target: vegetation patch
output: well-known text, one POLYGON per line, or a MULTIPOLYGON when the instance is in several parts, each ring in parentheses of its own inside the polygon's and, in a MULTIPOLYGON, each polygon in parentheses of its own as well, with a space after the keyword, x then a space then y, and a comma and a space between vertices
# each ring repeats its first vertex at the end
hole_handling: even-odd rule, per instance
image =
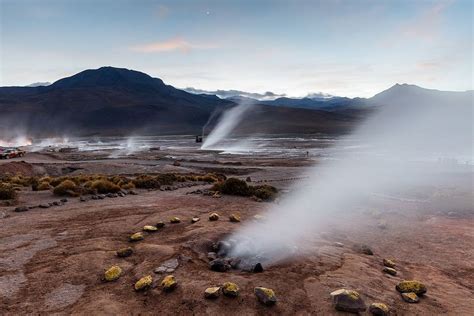
POLYGON ((0 200, 11 200, 16 199, 17 195, 17 193, 14 186, 10 184, 6 183, 0 183, 0 200))
POLYGON ((100 180, 96 180, 92 182, 91 187, 91 188, 97 192, 102 194, 111 193, 116 193, 120 191, 122 189, 118 185, 108 180, 104 179, 100 180))
POLYGON ((75 182, 71 180, 68 179, 63 181, 54 188, 53 192, 55 195, 62 196, 69 196, 73 197, 79 195, 78 189, 79 189, 75 182))
POLYGON ((252 186, 248 185, 246 181, 235 178, 230 178, 223 181, 219 182, 214 185, 212 189, 214 191, 229 195, 246 196, 254 196, 262 200, 269 201, 274 200, 278 192, 278 191, 275 187, 268 185, 264 185, 252 186))

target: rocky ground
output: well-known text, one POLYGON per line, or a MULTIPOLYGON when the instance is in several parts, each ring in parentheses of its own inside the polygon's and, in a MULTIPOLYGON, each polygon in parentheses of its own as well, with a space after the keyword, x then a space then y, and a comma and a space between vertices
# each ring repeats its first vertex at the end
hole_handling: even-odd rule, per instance
MULTIPOLYGON (((473 297, 474 293, 474 219, 472 210, 440 209, 412 200, 406 201, 383 199, 375 200, 371 209, 364 210, 317 233, 308 243, 313 250, 309 255, 268 267, 260 274, 231 269, 224 273, 209 270, 208 254, 215 243, 265 212, 273 202, 259 202, 247 197, 223 196, 219 198, 190 192, 209 188, 210 184, 172 186, 170 190, 135 190, 137 195, 81 201, 77 196, 47 208, 36 208, 23 212, 13 212, 16 207, 39 205, 61 200, 48 191, 36 192, 23 189, 16 205, 0 206, 0 315, 44 314, 141 315, 164 314, 256 315, 260 314, 291 315, 336 315, 345 313, 335 309, 330 293, 342 288, 357 291, 367 307, 374 302, 385 303, 390 309, 390 315, 472 315, 474 311, 473 297), (401 280, 420 280, 428 288, 417 304, 405 302, 395 287, 401 280), (234 298, 221 295, 216 299, 205 299, 204 292, 207 288, 221 286, 226 282, 236 283, 240 294, 234 298), (267 306, 259 302, 254 293, 255 286, 272 289, 278 299, 275 305, 267 306), (162 220, 166 225, 155 232, 143 232, 144 240, 129 242, 130 235, 141 231, 145 225, 155 225, 162 220), (112 266, 118 266, 122 271, 121 276, 113 282, 103 282, 104 272, 112 266), (167 274, 172 274, 177 282, 176 288, 168 292, 162 290, 161 282, 167 274), (133 289, 138 280, 149 275, 153 278, 151 287, 143 292, 133 289), (383 258, 395 260, 396 276, 384 272, 383 258), (134 253, 124 258, 118 258, 115 251, 130 246, 134 253), (168 272, 160 273, 154 271, 165 263, 172 266, 168 272), (239 213, 242 222, 229 222, 229 215, 239 213), (214 212, 220 215, 218 221, 209 221, 208 216, 214 212), (172 217, 179 217, 182 221, 173 225, 169 222, 172 217), (193 217, 201 218, 195 223, 190 222, 193 217)), ((46 173, 52 175, 87 173, 130 174, 141 172, 202 172, 215 171, 245 179, 248 175, 254 183, 272 183, 284 194, 293 182, 304 181, 303 167, 312 163, 311 158, 275 159, 264 157, 253 161, 247 157, 216 156, 182 152, 161 154, 157 157, 142 156, 117 159, 106 159, 93 154, 73 157, 59 154, 29 154, 21 161, 1 161, 0 172, 22 172, 28 175, 46 173)), ((369 315, 368 309, 361 314, 369 315)))

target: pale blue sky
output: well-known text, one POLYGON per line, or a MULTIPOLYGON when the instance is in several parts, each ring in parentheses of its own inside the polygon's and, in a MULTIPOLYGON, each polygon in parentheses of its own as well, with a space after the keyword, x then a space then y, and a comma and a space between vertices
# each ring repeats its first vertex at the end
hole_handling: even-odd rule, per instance
POLYGON ((318 91, 345 96, 370 96, 396 83, 410 83, 443 90, 472 90, 473 26, 473 9, 471 0, 425 1, 346 1, 342 0, 268 1, 202 1, 50 0, 0 0, 1 54, 0 85, 24 85, 41 81, 53 81, 86 69, 107 65, 139 70, 147 73, 177 87, 192 87, 209 90, 222 89, 236 89, 255 92, 272 91, 297 97, 318 91))

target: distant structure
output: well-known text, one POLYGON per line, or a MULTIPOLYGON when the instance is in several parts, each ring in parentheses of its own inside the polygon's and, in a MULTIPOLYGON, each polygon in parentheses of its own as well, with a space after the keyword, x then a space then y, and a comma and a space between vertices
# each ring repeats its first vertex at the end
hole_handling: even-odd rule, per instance
POLYGON ((196 135, 195 140, 196 143, 202 143, 203 139, 204 138, 200 135, 196 135))

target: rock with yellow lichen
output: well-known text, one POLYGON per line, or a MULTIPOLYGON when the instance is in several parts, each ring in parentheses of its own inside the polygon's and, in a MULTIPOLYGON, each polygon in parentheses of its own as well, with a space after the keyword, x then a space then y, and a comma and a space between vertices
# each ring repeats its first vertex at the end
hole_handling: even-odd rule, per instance
POLYGON ((114 281, 118 279, 122 273, 122 269, 118 266, 113 266, 104 272, 104 280, 110 282, 110 281, 114 281))
POLYGON ((165 225, 166 224, 162 221, 160 221, 154 226, 158 228, 163 228, 165 225))
POLYGON ((191 223, 196 223, 201 219, 198 217, 194 217, 191 219, 191 223))
POLYGON ((401 293, 407 293, 412 292, 418 295, 422 295, 427 292, 427 290, 426 286, 422 283, 418 281, 414 280, 404 280, 396 285, 396 290, 401 293))
POLYGON ((219 287, 209 287, 211 288, 207 288, 204 293, 205 298, 212 299, 218 298, 220 296, 221 288, 219 287))
POLYGON ((419 302, 419 298, 417 294, 413 292, 407 292, 405 293, 401 293, 403 300, 409 303, 417 303, 419 302))
POLYGON ((225 296, 232 297, 237 297, 239 294, 239 288, 237 285, 237 284, 230 282, 225 282, 222 287, 222 291, 225 296))
POLYGON ((366 310, 366 306, 364 301, 358 292, 354 290, 340 289, 330 293, 331 297, 332 297, 334 306, 336 310, 349 312, 353 313, 357 313, 362 312, 366 310))
POLYGON ((153 283, 153 279, 151 275, 146 275, 148 276, 143 277, 136 282, 134 286, 134 289, 137 291, 143 291, 151 287, 152 283, 153 283))
POLYGON ((169 292, 176 288, 177 284, 178 284, 174 276, 172 275, 168 275, 162 280, 161 284, 163 291, 169 292))
POLYGON ((231 214, 229 217, 230 222, 240 222, 241 220, 240 216, 237 214, 231 214))
POLYGON ((397 271, 395 269, 387 267, 384 267, 383 269, 383 273, 384 272, 391 275, 395 276, 397 273, 397 271))
POLYGON ((394 268, 396 267, 396 264, 394 260, 390 259, 383 259, 383 264, 385 267, 394 268))
POLYGON ((129 238, 130 241, 132 242, 139 241, 144 239, 144 237, 143 233, 139 232, 132 234, 129 238))
POLYGON ((372 315, 377 316, 388 316, 389 314, 389 309, 387 305, 383 303, 372 303, 369 307, 369 311, 372 315))
POLYGON ((181 222, 180 218, 176 217, 172 217, 170 220, 170 223, 177 224, 175 223, 179 223, 181 222))
POLYGON ((146 225, 143 227, 143 231, 150 232, 155 232, 159 229, 155 226, 150 225, 146 225))
POLYGON ((219 219, 219 215, 217 213, 213 213, 209 215, 209 221, 217 221, 219 219))
POLYGON ((276 304, 277 300, 276 296, 273 290, 268 288, 261 287, 257 287, 253 290, 258 300, 263 304, 269 306, 276 304))
POLYGON ((127 257, 133 254, 133 249, 130 247, 125 247, 127 248, 123 248, 116 251, 116 255, 119 257, 127 257))

